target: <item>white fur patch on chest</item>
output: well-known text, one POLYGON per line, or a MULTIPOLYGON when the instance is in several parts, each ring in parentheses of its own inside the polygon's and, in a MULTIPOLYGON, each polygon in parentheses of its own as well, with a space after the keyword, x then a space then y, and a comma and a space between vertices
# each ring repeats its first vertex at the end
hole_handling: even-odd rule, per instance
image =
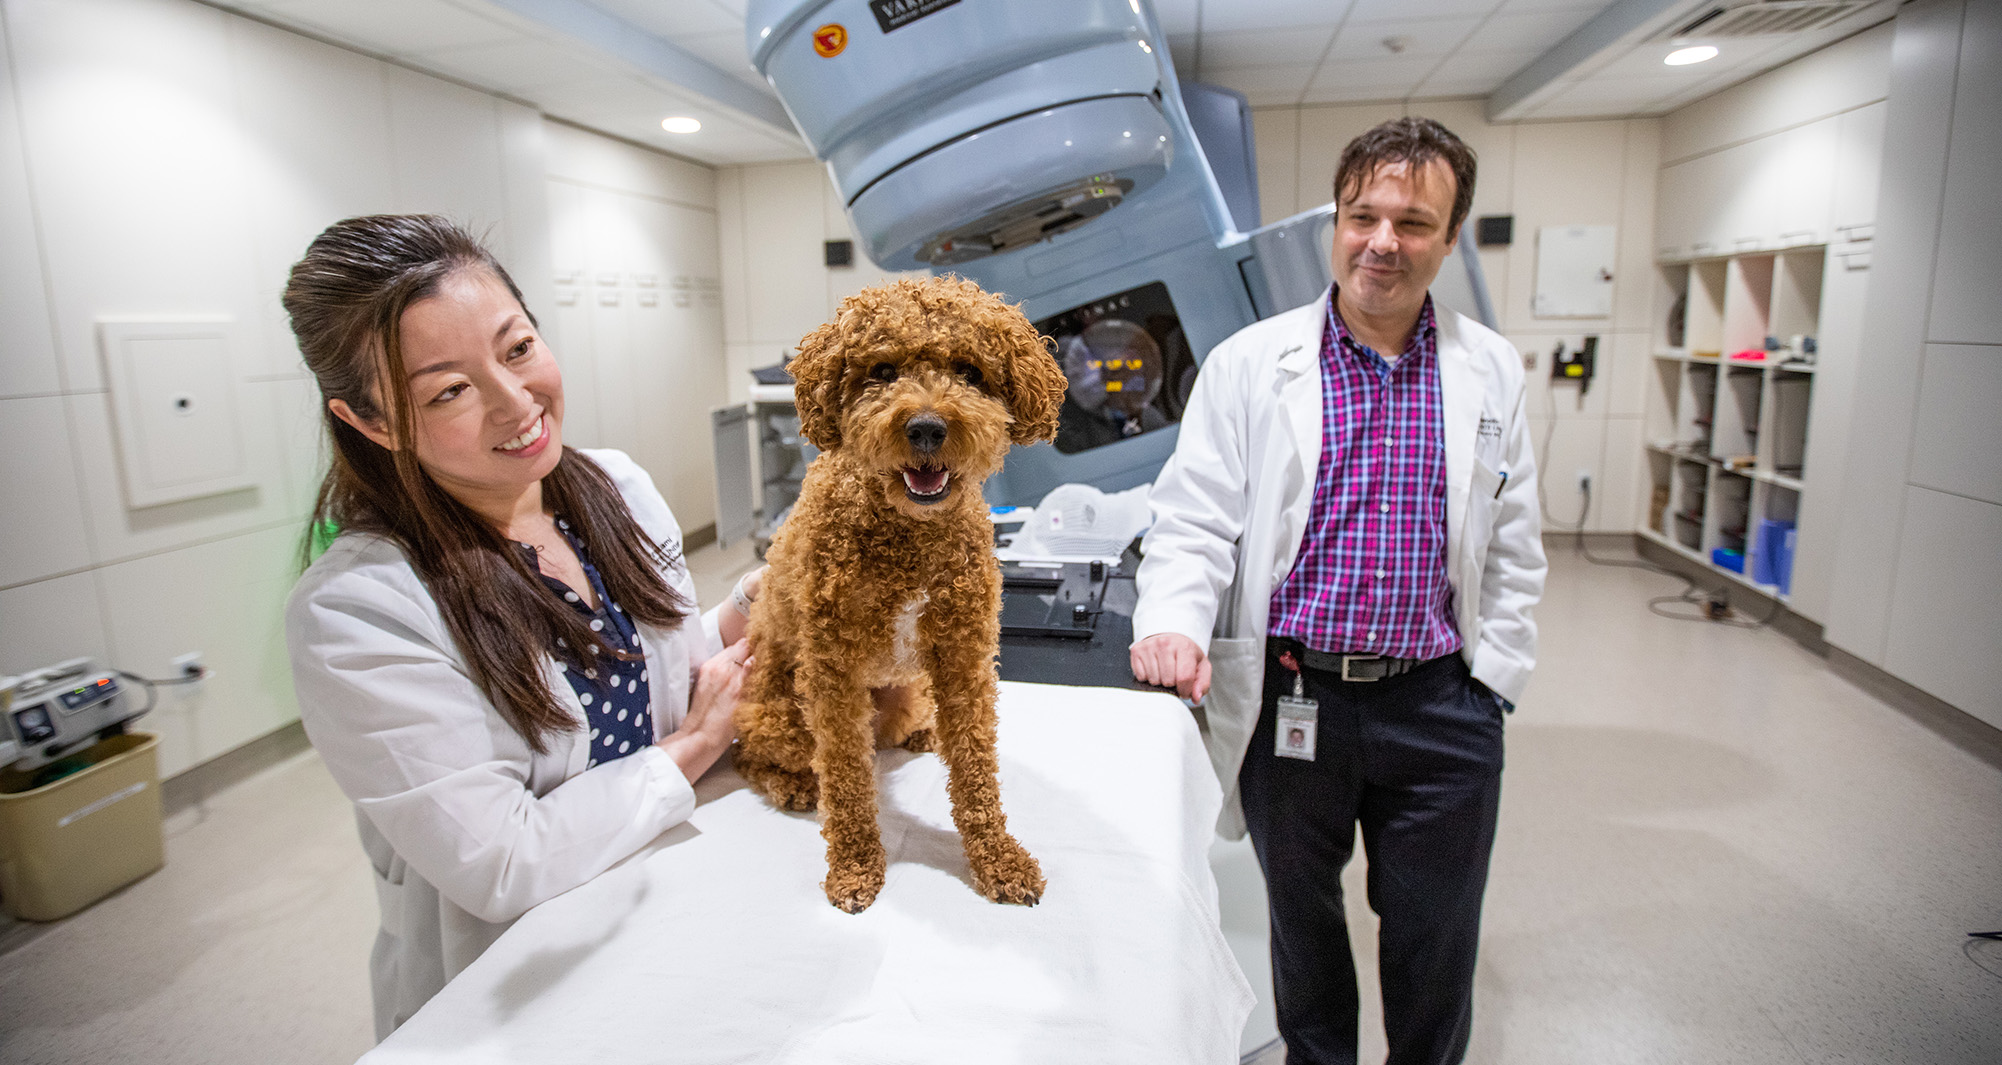
POLYGON ((894 619, 890 661, 891 668, 898 673, 921 672, 923 667, 918 645, 918 622, 928 604, 928 595, 921 595, 905 604, 894 619))

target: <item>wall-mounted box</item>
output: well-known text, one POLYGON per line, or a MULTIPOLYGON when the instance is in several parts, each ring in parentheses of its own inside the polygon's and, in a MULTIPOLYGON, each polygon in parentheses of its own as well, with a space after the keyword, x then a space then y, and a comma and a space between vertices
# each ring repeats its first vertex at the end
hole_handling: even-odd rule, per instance
POLYGON ((124 490, 129 508, 151 507, 255 486, 242 433, 231 353, 237 326, 233 318, 217 316, 155 320, 99 318, 97 324, 124 490))

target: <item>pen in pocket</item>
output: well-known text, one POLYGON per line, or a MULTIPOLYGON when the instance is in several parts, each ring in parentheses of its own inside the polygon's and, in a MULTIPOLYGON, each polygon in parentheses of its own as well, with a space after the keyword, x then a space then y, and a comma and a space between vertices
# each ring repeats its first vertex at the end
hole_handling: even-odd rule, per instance
POLYGON ((1507 471, 1502 471, 1500 475, 1500 481, 1494 494, 1494 498, 1498 499, 1504 489, 1509 476, 1507 471))

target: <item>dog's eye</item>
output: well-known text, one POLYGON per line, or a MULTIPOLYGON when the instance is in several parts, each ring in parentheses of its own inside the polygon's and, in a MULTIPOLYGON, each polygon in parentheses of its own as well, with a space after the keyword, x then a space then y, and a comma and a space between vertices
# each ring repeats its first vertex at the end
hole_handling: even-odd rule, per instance
POLYGON ((897 370, 894 364, 887 362, 881 362, 874 365, 870 371, 870 376, 873 380, 886 383, 895 381, 897 377, 897 370))
POLYGON ((978 388, 984 383, 984 376, 979 368, 968 363, 957 363, 954 368, 955 372, 969 385, 978 388))

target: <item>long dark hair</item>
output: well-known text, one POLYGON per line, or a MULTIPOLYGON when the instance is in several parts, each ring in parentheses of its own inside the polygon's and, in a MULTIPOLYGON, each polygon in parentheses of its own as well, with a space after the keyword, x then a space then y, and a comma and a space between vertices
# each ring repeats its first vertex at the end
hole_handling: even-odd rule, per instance
MULTIPOLYGON (((434 294, 446 279, 463 270, 483 270, 502 282, 534 324, 515 282, 477 239, 444 218, 425 215, 383 215, 346 219, 321 232, 291 271, 282 301, 303 355, 322 392, 322 413, 332 445, 331 465, 318 495, 309 531, 327 524, 386 537, 398 544, 429 589, 481 692, 537 754, 547 751, 547 736, 578 725, 550 690, 539 668, 542 654, 556 648, 571 663, 585 666, 592 655, 637 660, 635 649, 615 646, 541 579, 531 559, 498 528, 439 487, 417 462, 413 446, 416 407, 408 391, 399 325, 406 308, 434 294), (330 412, 328 401, 341 399, 360 417, 384 425, 395 448, 383 448, 330 412)), ((563 514, 586 545, 611 597, 634 619, 665 628, 678 623, 693 607, 655 568, 675 562, 678 545, 653 543, 641 529, 607 474, 585 456, 566 446, 556 467, 543 481, 544 504, 563 514)))

